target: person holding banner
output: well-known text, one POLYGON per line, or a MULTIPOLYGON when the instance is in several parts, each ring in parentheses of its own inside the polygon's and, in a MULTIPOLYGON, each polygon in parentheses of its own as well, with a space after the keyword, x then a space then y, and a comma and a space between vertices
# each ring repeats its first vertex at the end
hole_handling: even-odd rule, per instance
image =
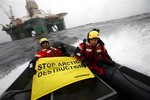
POLYGON ((39 58, 48 57, 53 57, 64 56, 66 53, 66 49, 64 45, 62 44, 58 47, 60 48, 55 48, 50 46, 48 39, 44 38, 41 38, 40 40, 40 44, 42 49, 40 51, 36 52, 35 57, 31 60, 29 64, 29 68, 34 72, 32 73, 36 73, 35 68, 34 70, 36 62, 39 58))
POLYGON ((104 62, 110 65, 115 65, 115 63, 108 54, 106 49, 105 49, 103 41, 99 38, 99 29, 94 29, 90 31, 87 36, 87 39, 84 39, 82 44, 81 42, 77 48, 76 48, 74 52, 74 56, 79 60, 81 61, 84 66, 88 66, 92 71, 96 71, 100 76, 104 76, 104 69, 102 65, 103 62, 104 64, 104 62))

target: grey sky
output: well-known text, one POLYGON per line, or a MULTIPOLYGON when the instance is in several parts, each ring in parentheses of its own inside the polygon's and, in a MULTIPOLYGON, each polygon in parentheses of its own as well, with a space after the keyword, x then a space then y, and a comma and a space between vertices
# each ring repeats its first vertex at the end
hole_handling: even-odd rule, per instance
MULTIPOLYGON (((49 10, 50 11, 55 14, 56 13, 67 12, 68 14, 65 18, 65 20, 67 28, 86 24, 91 23, 97 22, 110 20, 125 17, 130 16, 147 12, 150 12, 150 1, 148 0, 35 0, 39 7, 41 9, 45 11, 49 10)), ((5 24, 9 23, 9 19, 8 18, 4 12, 4 9, 8 11, 9 9, 9 5, 11 5, 13 10, 13 12, 16 18, 19 17, 21 17, 27 14, 27 12, 25 8, 25 0, 0 0, 1 1, 0 6, 0 24, 5 24)), ((9 36, 4 32, 1 31, 2 29, 1 25, 0 27, 0 43, 4 42, 9 41, 11 40, 9 36)))

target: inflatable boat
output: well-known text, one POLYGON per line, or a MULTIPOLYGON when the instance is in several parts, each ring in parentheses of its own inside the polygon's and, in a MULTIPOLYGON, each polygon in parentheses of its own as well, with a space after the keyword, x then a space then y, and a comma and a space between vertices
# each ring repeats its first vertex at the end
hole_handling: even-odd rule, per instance
MULTIPOLYGON (((106 80, 102 80, 97 74, 93 73, 95 76, 95 78, 89 78, 74 82, 49 93, 47 93, 43 96, 38 98, 37 100, 87 100, 150 100, 150 77, 147 76, 133 70, 129 68, 116 63, 116 65, 114 66, 110 66, 106 64, 103 64, 105 71, 106 80)), ((9 88, 0 96, 0 100, 31 100, 32 95, 32 91, 33 75, 29 69, 28 66, 23 72, 9 88)), ((76 48, 71 45, 61 42, 56 41, 58 42, 52 42, 51 44, 55 47, 57 47, 63 44, 65 45, 68 53, 68 57, 69 55, 70 57, 75 49, 76 48)), ((44 88, 40 90, 44 90, 44 88)))

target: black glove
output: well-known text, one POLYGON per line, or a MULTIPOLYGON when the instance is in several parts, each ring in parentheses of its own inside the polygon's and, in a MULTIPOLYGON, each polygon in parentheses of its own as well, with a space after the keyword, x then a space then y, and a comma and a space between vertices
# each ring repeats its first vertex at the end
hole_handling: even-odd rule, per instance
POLYGON ((88 61, 85 59, 82 60, 82 65, 87 66, 88 61))
POLYGON ((66 49, 64 45, 62 43, 59 47, 60 51, 61 49, 62 54, 66 54, 66 49))
POLYGON ((34 64, 30 62, 28 67, 30 71, 33 75, 37 73, 36 72, 34 64))
POLYGON ((33 68, 30 69, 30 70, 33 75, 36 74, 37 71, 33 68))

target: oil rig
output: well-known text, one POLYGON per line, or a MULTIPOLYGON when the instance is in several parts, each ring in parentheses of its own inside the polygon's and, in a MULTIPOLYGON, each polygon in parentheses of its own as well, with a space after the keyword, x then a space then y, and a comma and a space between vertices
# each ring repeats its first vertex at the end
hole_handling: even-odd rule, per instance
POLYGON ((1 25, 3 26, 2 31, 4 31, 8 34, 9 34, 12 40, 16 40, 21 39, 38 35, 52 32, 56 31, 60 31, 66 29, 65 21, 64 20, 64 16, 68 14, 66 13, 51 14, 50 12, 46 13, 38 7, 37 3, 33 0, 26 0, 26 4, 25 7, 28 13, 29 14, 21 18, 15 18, 15 16, 13 14, 12 7, 10 6, 9 16, 8 16, 10 20, 11 20, 9 24, 5 25, 1 25))

